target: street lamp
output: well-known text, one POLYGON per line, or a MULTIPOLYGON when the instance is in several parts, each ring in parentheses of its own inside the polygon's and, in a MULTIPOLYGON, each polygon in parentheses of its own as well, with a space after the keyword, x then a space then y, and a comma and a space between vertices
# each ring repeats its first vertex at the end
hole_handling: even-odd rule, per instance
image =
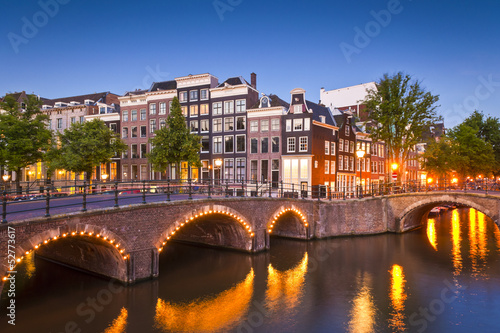
POLYGON ((106 174, 102 174, 101 177, 103 179, 104 183, 108 177, 108 175, 106 174))
POLYGON ((8 174, 4 174, 2 177, 3 181, 6 182, 7 182, 10 176, 8 174))
POLYGON ((360 193, 359 197, 362 198, 363 196, 362 179, 362 169, 361 160, 364 156, 365 155, 365 151, 361 149, 356 151, 356 154, 359 160, 360 178, 360 193))
POLYGON ((213 177, 219 179, 220 181, 220 171, 223 161, 222 163, 222 159, 216 159, 214 163, 217 170, 218 170, 218 174, 217 177, 213 177))

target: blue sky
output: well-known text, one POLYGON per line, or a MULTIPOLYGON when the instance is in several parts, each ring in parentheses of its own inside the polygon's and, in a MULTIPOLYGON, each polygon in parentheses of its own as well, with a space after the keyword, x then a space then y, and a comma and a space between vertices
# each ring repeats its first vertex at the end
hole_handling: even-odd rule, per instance
POLYGON ((228 77, 242 75, 249 81, 251 71, 256 73, 259 92, 276 94, 288 101, 290 89, 304 87, 308 99, 317 103, 321 86, 328 90, 377 80, 385 73, 406 72, 421 80, 428 91, 440 95, 439 111, 444 117, 447 128, 456 125, 476 109, 500 118, 500 21, 497 16, 500 11, 499 1, 433 1, 427 0, 353 1, 287 1, 213 0, 161 1, 28 0, 4 2, 0 17, 0 56, 3 61, 0 67, 0 94, 24 90, 49 98, 62 97, 104 91, 120 94, 136 88, 149 88, 152 81, 168 80, 179 76, 209 72, 223 81, 228 77))

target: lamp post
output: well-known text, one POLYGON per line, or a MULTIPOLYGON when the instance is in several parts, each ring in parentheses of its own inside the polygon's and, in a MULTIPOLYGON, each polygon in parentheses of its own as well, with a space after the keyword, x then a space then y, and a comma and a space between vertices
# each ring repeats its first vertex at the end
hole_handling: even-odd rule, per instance
POLYGON ((104 183, 105 181, 106 183, 106 179, 108 178, 108 175, 106 174, 102 174, 101 177, 104 183))
POLYGON ((361 160, 364 156, 365 155, 365 151, 361 149, 359 150, 357 150, 356 153, 357 156, 359 161, 360 177, 360 192, 359 197, 362 198, 363 198, 362 178, 362 169, 361 160))
POLYGON ((2 177, 4 184, 4 192, 7 188, 7 184, 6 184, 9 179, 10 176, 8 174, 4 174, 2 177))
POLYGON ((220 172, 222 164, 222 159, 216 159, 214 163, 216 168, 215 168, 214 172, 215 170, 219 171, 217 172, 217 176, 216 178, 214 174, 214 179, 218 179, 220 182, 220 172))

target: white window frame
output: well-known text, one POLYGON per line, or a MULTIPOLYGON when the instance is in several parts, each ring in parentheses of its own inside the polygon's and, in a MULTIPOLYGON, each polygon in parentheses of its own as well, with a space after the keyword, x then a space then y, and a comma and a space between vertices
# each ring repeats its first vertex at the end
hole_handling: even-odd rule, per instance
POLYGON ((325 155, 330 155, 330 141, 325 141, 325 155))
POLYGON ((293 131, 303 131, 303 118, 296 118, 298 119, 293 119, 293 131), (296 128, 299 127, 301 128, 296 128))
POLYGON ((303 137, 299 137, 299 152, 307 152, 308 150, 308 137, 306 136, 301 136, 303 137), (303 144, 305 144, 305 149, 302 148, 303 144))
POLYGON ((251 121, 250 122, 250 132, 258 132, 259 128, 259 121, 257 120, 253 120, 251 121))
POLYGON ((215 115, 221 115, 223 114, 222 103, 223 102, 216 102, 212 103, 212 114, 215 115))
POLYGON ((294 137, 288 137, 287 140, 287 151, 288 153, 297 151, 296 150, 296 138, 294 137), (292 148, 294 149, 291 149, 292 148))

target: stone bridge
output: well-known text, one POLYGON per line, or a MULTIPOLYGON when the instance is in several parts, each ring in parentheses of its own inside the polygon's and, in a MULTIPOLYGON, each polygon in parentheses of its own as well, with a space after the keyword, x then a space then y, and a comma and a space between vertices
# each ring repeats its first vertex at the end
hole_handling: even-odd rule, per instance
POLYGON ((428 213, 434 206, 451 203, 472 207, 488 216, 500 226, 500 197, 480 194, 449 193, 426 193, 406 194, 350 200, 324 201, 297 199, 265 198, 241 198, 193 200, 132 205, 49 217, 9 223, 0 225, 0 275, 2 279, 2 286, 9 271, 15 271, 15 263, 34 253, 49 260, 129 283, 159 276, 159 254, 170 241, 184 241, 245 251, 250 253, 266 250, 270 245, 269 236, 273 235, 307 240, 338 236, 374 234, 388 232, 403 232, 420 226, 424 223, 428 213))

